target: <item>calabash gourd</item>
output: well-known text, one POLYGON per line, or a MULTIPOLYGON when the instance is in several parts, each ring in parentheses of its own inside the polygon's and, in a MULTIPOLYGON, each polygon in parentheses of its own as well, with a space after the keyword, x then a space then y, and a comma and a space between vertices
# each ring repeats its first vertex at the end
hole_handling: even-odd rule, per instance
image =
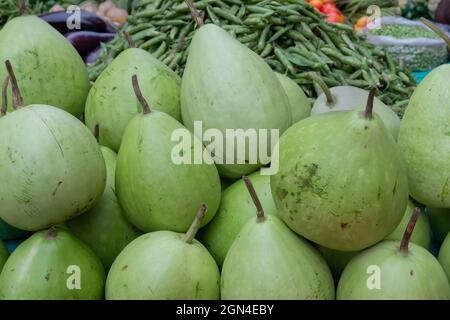
POLYGON ((280 216, 291 229, 308 239, 331 249, 343 251, 357 251, 368 247, 378 242, 394 231, 403 216, 408 200, 408 188, 406 170, 400 153, 393 139, 377 114, 372 113, 375 90, 372 89, 365 111, 332 112, 308 118, 299 122, 286 131, 279 141, 280 158, 272 161, 278 161, 279 172, 271 176, 271 190, 280 216))
POLYGON ((134 89, 143 107, 143 112, 132 119, 126 128, 118 155, 116 173, 116 190, 117 196, 128 220, 142 231, 147 232, 159 230, 169 230, 179 232, 186 232, 196 214, 198 203, 205 202, 209 209, 202 223, 206 224, 212 219, 220 203, 221 191, 219 176, 217 170, 208 153, 203 147, 200 141, 180 123, 165 113, 150 109, 148 104, 140 92, 137 77, 133 76, 134 89), (195 154, 191 157, 191 147, 195 145, 199 146, 198 151, 207 158, 208 162, 194 163, 195 154), (187 144, 185 149, 183 142, 178 142, 172 139, 173 132, 179 132, 187 144), (190 154, 186 162, 177 162, 178 157, 183 157, 190 154))
POLYGON ((187 233, 185 234, 168 231, 158 231, 145 234, 132 241, 119 255, 113 264, 107 278, 106 287, 106 300, 125 299, 193 300, 197 299, 206 300, 214 300, 220 298, 219 285, 220 274, 219 270, 213 258, 202 244, 194 238, 208 207, 203 204, 187 233))
POLYGON ((34 231, 63 222, 84 212, 94 205, 103 192, 106 178, 105 165, 100 149, 93 135, 80 121, 70 114, 58 108, 47 105, 30 105, 22 108, 22 100, 10 61, 7 65, 11 82, 14 89, 14 104, 18 109, 0 118, 0 188, 0 217, 7 223, 17 228, 30 231, 34 231))

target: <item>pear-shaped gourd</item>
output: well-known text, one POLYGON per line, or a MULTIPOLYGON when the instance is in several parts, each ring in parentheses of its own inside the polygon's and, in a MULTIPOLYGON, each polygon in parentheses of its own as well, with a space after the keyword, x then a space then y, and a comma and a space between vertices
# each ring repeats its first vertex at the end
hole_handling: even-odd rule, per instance
MULTIPOLYGON (((100 149, 93 135, 80 121, 70 114, 60 109, 46 105, 31 105, 19 109, 0 118, 0 217, 14 227, 30 231, 38 230, 63 222, 84 212, 93 205, 103 192, 106 178, 105 165, 100 149)), ((7 63, 11 81, 15 94, 14 104, 17 108, 23 104, 11 64, 7 63)))
POLYGON ((129 221, 141 230, 146 232, 160 230, 168 230, 180 232, 185 232, 189 227, 197 211, 198 203, 206 202, 210 209, 202 223, 207 224, 213 217, 220 203, 221 190, 219 175, 208 153, 203 147, 199 140, 179 122, 165 113, 151 110, 140 92, 136 76, 133 76, 133 85, 144 111, 131 120, 126 129, 118 156, 116 172, 116 193, 129 221), (195 163, 196 159, 192 152, 205 157, 208 162, 195 163))
POLYGON ((433 237, 438 241, 436 242, 442 243, 450 231, 450 209, 445 209, 429 208, 428 211, 431 227, 433 233, 433 237))
MULTIPOLYGON (((410 240, 411 242, 421 246, 427 250, 430 248, 431 238, 431 229, 429 220, 426 214, 421 211, 415 226, 414 232, 410 240)), ((396 240, 400 241, 402 238, 411 216, 411 213, 416 206, 417 208, 417 204, 410 199, 406 208, 405 212, 401 221, 395 230, 389 235, 384 240, 396 240)))
MULTIPOLYGON (((82 114, 90 85, 85 64, 72 45, 56 30, 44 21, 35 16, 21 16, 10 20, 3 28, 0 33, 0 61, 10 60, 15 67, 15 71, 19 82, 25 105, 36 104, 45 104, 60 108, 78 117, 82 114)), ((6 68, 0 68, 0 79, 3 80, 7 75, 6 68)))
POLYGON ((377 114, 372 114, 373 100, 376 90, 372 89, 365 112, 358 111, 332 112, 308 118, 299 122, 286 131, 279 141, 280 159, 274 157, 273 161, 279 161, 274 167, 279 167, 277 174, 271 176, 271 190, 280 216, 291 229, 308 239, 329 248, 344 251, 357 251, 375 244, 392 232, 399 223, 404 213, 408 199, 408 190, 406 172, 401 156, 393 139, 377 114))
POLYGON ((7 249, 3 241, 0 240, 0 274, 2 270, 4 265, 6 262, 9 256, 8 250, 7 249))
POLYGON ((0 239, 3 240, 8 240, 21 238, 25 237, 31 233, 29 232, 24 230, 18 229, 6 223, 4 220, 0 219, 0 239))
POLYGON ((271 300, 316 299, 321 300, 334 298, 334 285, 331 273, 326 263, 317 251, 309 243, 292 232, 276 215, 265 215, 256 193, 247 177, 243 177, 257 208, 257 216, 246 224, 239 234, 228 252, 223 265, 221 281, 221 297, 225 300, 271 300))
POLYGON ((429 207, 440 208, 450 208, 450 168, 448 164, 450 160, 450 87, 447 82, 450 77, 450 65, 443 65, 431 71, 416 88, 410 100, 401 123, 398 142, 400 148, 404 155, 408 171, 410 193, 413 198, 429 207))
POLYGON ((101 151, 106 164, 107 180, 105 190, 102 196, 95 206, 82 215, 67 222, 69 228, 76 236, 87 244, 99 257, 106 269, 110 267, 117 255, 122 251, 125 246, 141 234, 131 223, 126 220, 123 211, 118 202, 115 192, 115 172, 117 156, 112 150, 106 147, 101 147, 101 151))
MULTIPOLYGON (((321 78, 313 73, 308 74, 319 84, 323 91, 315 101, 311 110, 311 115, 314 115, 329 112, 336 111, 363 110, 368 98, 369 92, 360 88, 351 86, 340 86, 328 88, 321 78)), ((396 113, 391 108, 387 106, 379 99, 375 97, 374 100, 374 112, 378 114, 387 128, 396 141, 400 124, 400 119, 396 113)))
POLYGON ((438 261, 432 254, 422 247, 409 242, 416 221, 421 211, 417 207, 401 241, 384 241, 377 245, 364 251, 354 258, 346 267, 340 279, 337 290, 337 299, 346 300, 398 300, 434 300, 441 299, 446 300, 450 299, 450 286, 444 271, 438 261))
POLYGON ((19 245, 7 261, 0 276, 0 300, 66 300, 71 299, 94 300, 103 298, 105 277, 103 266, 97 256, 81 241, 62 228, 53 227, 48 230, 39 231, 19 245))
POLYGON ((237 178, 255 171, 262 163, 267 164, 269 159, 264 159, 265 155, 270 156, 273 139, 270 139, 272 129, 279 130, 280 134, 290 126, 292 119, 288 98, 275 74, 264 60, 221 28, 211 24, 202 25, 196 32, 190 45, 189 54, 182 79, 181 96, 181 109, 183 122, 186 127, 194 132, 194 122, 199 122, 204 130, 217 129, 222 135, 223 141, 214 143, 221 152, 215 151, 214 158, 221 176, 232 178, 237 178), (245 149, 237 148, 243 140, 245 149), (241 128, 241 132, 229 131, 241 128), (246 134, 250 141, 245 143, 246 134))
POLYGON ((130 82, 123 79, 130 79, 134 73, 139 77, 142 93, 151 103, 155 110, 165 112, 177 120, 181 120, 180 107, 180 92, 181 80, 177 74, 145 50, 131 47, 119 54, 101 74, 90 90, 86 104, 85 118, 87 126, 93 130, 97 122, 102 129, 100 133, 100 143, 118 152, 124 131, 129 121, 139 113, 140 108, 130 82))
MULTIPOLYGON (((242 180, 238 180, 224 191, 219 209, 211 222, 200 231, 200 240, 214 257, 219 266, 222 266, 223 262, 228 251, 243 226, 250 220, 254 219, 254 206, 250 196, 242 180)), ((262 175, 259 170, 248 177, 252 183, 257 193, 260 197, 261 204, 264 209, 266 214, 277 214, 270 188, 270 176, 266 175, 262 175)))
POLYGON ((450 283, 450 233, 449 233, 442 244, 439 253, 438 259, 446 274, 449 281, 450 283))
POLYGON ((310 116, 311 110, 311 103, 310 101, 303 91, 301 87, 297 85, 297 83, 288 77, 280 73, 276 73, 277 76, 288 98, 291 112, 292 116, 292 122, 295 123, 310 116))
POLYGON ((161 300, 192 300, 196 299, 211 300, 220 298, 219 284, 220 276, 219 270, 213 258, 202 244, 193 238, 199 228, 207 207, 203 204, 190 228, 186 234, 164 231, 158 231, 145 234, 132 241, 119 255, 112 265, 107 278, 106 287, 106 299, 161 300))

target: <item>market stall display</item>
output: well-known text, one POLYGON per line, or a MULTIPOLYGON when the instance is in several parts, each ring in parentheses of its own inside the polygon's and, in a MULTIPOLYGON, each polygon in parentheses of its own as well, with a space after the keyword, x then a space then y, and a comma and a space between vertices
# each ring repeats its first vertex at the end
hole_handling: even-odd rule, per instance
POLYGON ((9 0, 0 0, 1 16, 0 47, 0 300, 113 300, 122 299, 151 300, 280 300, 374 300, 399 299, 450 300, 450 100, 449 27, 426 19, 422 12, 419 21, 383 16, 379 28, 373 28, 366 9, 379 3, 383 15, 393 15, 399 6, 405 9, 411 1, 261 0, 156 0, 72 2, 79 5, 80 30, 72 30, 67 22, 73 18, 66 2, 21 1, 15 8, 9 0), (413 76, 418 69, 423 73, 419 84, 413 76))

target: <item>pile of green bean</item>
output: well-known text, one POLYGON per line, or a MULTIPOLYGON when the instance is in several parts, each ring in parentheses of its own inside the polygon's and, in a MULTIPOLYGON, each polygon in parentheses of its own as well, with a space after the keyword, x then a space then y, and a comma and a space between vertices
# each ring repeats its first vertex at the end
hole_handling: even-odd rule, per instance
MULTIPOLYGON (((241 0, 203 0, 194 2, 195 7, 201 12, 206 23, 213 23, 223 28, 266 60, 275 71, 286 74, 297 82, 309 97, 314 98, 321 92, 319 87, 306 75, 306 71, 316 71, 329 86, 350 85, 367 89, 377 84, 382 92, 380 98, 401 115, 415 86, 415 82, 411 75, 397 66, 384 51, 365 41, 364 36, 355 33, 351 26, 343 24, 328 24, 321 14, 303 0, 266 1, 252 2, 241 0)), ((136 6, 128 22, 123 29, 129 33, 137 46, 148 51, 181 75, 188 55, 189 44, 195 29, 188 7, 182 0, 142 0, 136 6)), ((89 67, 90 76, 93 81, 116 55, 128 47, 125 39, 120 32, 115 39, 104 47, 99 60, 89 67)))

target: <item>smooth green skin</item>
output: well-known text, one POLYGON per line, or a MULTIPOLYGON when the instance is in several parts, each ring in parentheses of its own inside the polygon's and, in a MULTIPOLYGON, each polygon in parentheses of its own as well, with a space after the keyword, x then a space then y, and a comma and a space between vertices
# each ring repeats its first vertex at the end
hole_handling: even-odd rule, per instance
POLYGON ((177 120, 181 120, 180 101, 181 78, 169 68, 146 51, 138 48, 130 48, 119 54, 101 74, 92 87, 87 98, 85 119, 88 127, 93 130, 96 124, 100 125, 100 143, 116 151, 119 149, 123 134, 129 121, 140 112, 141 108, 133 91, 131 79, 133 74, 137 75, 142 93, 153 109, 165 112, 177 120))
POLYGON ((56 237, 49 237, 47 230, 37 232, 18 246, 6 263, 0 277, 0 300, 64 300, 75 299, 92 300, 103 299, 104 295, 105 272, 99 259, 85 244, 63 229, 59 228, 56 237), (68 289, 67 282, 73 280, 73 271, 67 268, 73 265, 78 266, 80 271, 80 289, 68 289))
POLYGON ((95 206, 83 214, 67 222, 69 228, 74 234, 91 248, 101 260, 106 269, 109 269, 115 259, 125 246, 137 237, 142 233, 126 220, 123 211, 118 202, 115 192, 115 174, 117 155, 110 149, 106 147, 100 147, 106 164, 107 180, 105 190, 102 196, 95 206))
MULTIPOLYGON (((331 269, 335 278, 339 278, 346 265, 350 262, 352 258, 356 256, 361 251, 340 251, 334 250, 318 245, 317 247, 324 257, 331 269)), ((428 218, 422 210, 415 226, 414 231, 410 239, 411 242, 421 246, 428 250, 431 242, 431 230, 428 218)), ((411 200, 409 200, 406 210, 400 223, 394 231, 383 240, 401 241, 414 209, 417 205, 411 200)))
POLYGON ((450 232, 446 237, 440 249, 438 259, 439 262, 443 268, 446 274, 449 281, 450 283, 450 232))
POLYGON ((0 119, 0 195, 0 216, 7 223, 17 228, 30 231, 42 229, 63 222, 84 212, 91 207, 102 194, 105 186, 106 176, 105 164, 99 147, 93 135, 80 121, 65 111, 54 107, 43 105, 31 105, 11 113, 0 119))
POLYGON ((337 300, 431 300, 450 299, 450 286, 448 282, 444 271, 434 256, 425 249, 413 243, 409 243, 409 255, 399 252, 399 241, 384 241, 379 244, 371 248, 364 251, 354 258, 346 267, 340 279, 337 290, 337 300), (381 288, 370 290, 367 285, 367 280, 375 274, 367 272, 369 266, 377 266, 380 268, 381 284, 381 288))
POLYGON ((292 122, 295 123, 310 116, 311 110, 311 103, 303 91, 302 88, 297 85, 295 81, 284 75, 279 73, 275 73, 277 76, 288 98, 290 106, 292 117, 292 122))
MULTIPOLYGON (((323 93, 316 99, 311 110, 311 115, 314 115, 334 111, 364 110, 366 106, 369 92, 360 88, 349 86, 338 86, 330 88, 330 90, 335 100, 335 104, 331 106, 327 103, 326 95, 323 93)), ((389 132, 391 133, 395 140, 397 140, 400 123, 400 119, 396 113, 375 96, 374 103, 374 112, 380 116, 389 132)))
POLYGON ((167 231, 158 231, 145 234, 132 241, 119 255, 113 264, 107 278, 106 285, 106 299, 111 300, 123 299, 144 300, 216 300, 220 298, 220 290, 219 286, 220 276, 219 270, 213 258, 202 244, 194 239, 192 243, 184 242, 184 234, 167 231))
POLYGON ((429 212, 428 210, 432 230, 435 238, 438 242, 442 243, 450 230, 450 209, 443 209, 429 208, 429 212))
MULTIPOLYGON (((268 129, 270 138, 270 129, 280 129, 280 134, 286 130, 292 122, 292 117, 288 98, 275 74, 262 58, 235 39, 221 28, 211 24, 206 24, 196 31, 191 43, 188 57, 182 80, 181 95, 181 108, 183 124, 193 132, 194 121, 202 121, 204 131, 210 128, 218 129, 223 133, 224 145, 230 145, 232 141, 227 141, 225 133, 226 129, 268 129)), ((218 170, 222 177, 237 178, 255 171, 261 165, 257 164, 218 164, 218 170)), ((267 140, 267 151, 271 150, 271 143, 267 140)), ((226 158, 226 148, 224 147, 223 157, 226 158)), ((236 158, 236 142, 233 149, 236 158)))
MULTIPOLYGON (((221 195, 220 179, 216 167, 212 163, 192 164, 175 164, 172 160, 172 151, 180 142, 171 140, 172 133, 176 130, 185 130, 182 124, 166 114, 158 111, 153 111, 148 114, 140 114, 131 120, 124 134, 121 147, 118 156, 116 172, 116 194, 128 220, 142 231, 147 232, 161 230, 169 230, 179 232, 186 232, 191 224, 202 202, 207 204, 208 210, 202 222, 202 226, 208 223, 213 217, 219 206, 221 195)), ((196 138, 186 130, 190 134, 192 147, 196 138)), ((200 147, 202 142, 198 141, 200 147)))
MULTIPOLYGON (((430 248, 431 240, 431 230, 430 223, 428 218, 425 214, 423 210, 421 210, 421 213, 417 221, 412 235, 410 241, 428 250, 430 248)), ((385 238, 385 240, 394 240, 401 241, 402 238, 413 213, 414 208, 418 206, 409 199, 408 204, 402 219, 398 226, 392 233, 385 238)))
POLYGON ((279 172, 271 177, 271 190, 280 216, 290 228, 307 239, 329 248, 342 251, 357 251, 368 247, 383 239, 394 230, 399 223, 405 211, 408 199, 408 189, 406 171, 395 142, 378 115, 374 114, 372 119, 366 119, 361 111, 348 111, 346 112, 332 112, 308 118, 299 122, 286 131, 279 141, 280 154, 279 159, 279 172))
POLYGON ((442 65, 431 72, 416 88, 411 98, 401 123, 399 134, 398 144, 404 155, 408 171, 410 193, 413 198, 429 207, 436 208, 450 208, 450 168, 448 164, 450 160, 450 126, 448 120, 450 116, 450 87, 447 82, 450 77, 450 65, 442 65))
POLYGON ((230 249, 223 264, 221 282, 221 296, 223 300, 278 300, 315 299, 319 300, 334 299, 335 291, 331 273, 326 263, 317 251, 309 243, 292 232, 278 217, 269 215, 263 221, 259 221, 255 218, 247 223, 241 231, 230 249))
MULTIPOLYGON (((255 206, 247 189, 243 181, 239 180, 224 191, 219 209, 211 222, 200 231, 199 239, 205 246, 215 259, 220 268, 229 249, 242 228, 249 220, 254 219, 255 213, 255 206)), ((270 176, 266 175, 261 175, 259 171, 250 175, 249 178, 255 189, 266 215, 267 214, 277 215, 277 211, 273 201, 270 186, 270 176)))
POLYGON ((7 249, 3 241, 0 240, 0 273, 9 256, 8 250, 7 249))
POLYGON ((331 249, 318 245, 316 247, 322 255, 325 260, 330 268, 335 280, 338 280, 346 266, 360 251, 340 251, 331 249))
MULTIPOLYGON (((10 20, 3 28, 0 34, 0 78, 2 82, 8 74, 3 62, 9 59, 13 67, 24 101, 24 105, 37 104, 48 104, 63 109, 77 117, 83 113, 86 99, 90 86, 88 75, 85 64, 73 46, 58 31, 36 16, 21 16, 10 20)), ((11 111, 11 94, 9 94, 8 105, 11 111)))
POLYGON ((0 218, 0 239, 2 240, 6 240, 17 239, 28 236, 30 233, 27 231, 18 229, 8 224, 0 218))

